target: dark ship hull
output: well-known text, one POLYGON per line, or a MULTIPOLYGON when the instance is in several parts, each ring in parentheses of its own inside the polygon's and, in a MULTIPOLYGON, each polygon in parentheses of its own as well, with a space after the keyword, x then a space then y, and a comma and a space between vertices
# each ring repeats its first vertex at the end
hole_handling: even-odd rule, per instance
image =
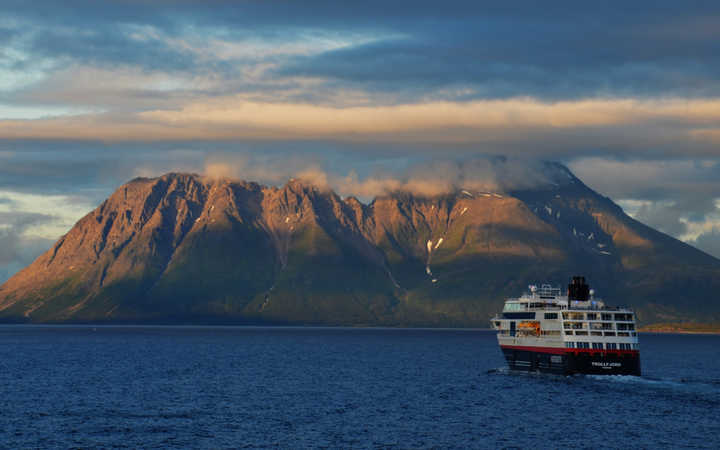
POLYGON ((502 350, 510 369, 521 371, 550 373, 563 375, 584 374, 611 375, 626 375, 641 376, 641 370, 639 351, 610 351, 531 347, 517 347, 503 346, 502 350))

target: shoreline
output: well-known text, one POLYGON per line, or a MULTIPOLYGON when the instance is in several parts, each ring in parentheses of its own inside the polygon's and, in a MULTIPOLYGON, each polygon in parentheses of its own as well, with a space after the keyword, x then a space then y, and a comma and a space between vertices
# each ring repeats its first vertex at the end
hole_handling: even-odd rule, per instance
MULTIPOLYGON (((203 328, 262 328, 269 329, 274 328, 281 329, 285 328, 304 329, 334 329, 379 330, 412 330, 479 331, 495 331, 491 328, 483 327, 439 327, 417 326, 379 326, 333 325, 281 324, 236 324, 224 323, 220 324, 202 323, 193 324, 189 323, 106 323, 94 323, 90 322, 82 323, 26 323, 0 322, 0 327, 27 327, 62 328, 66 327, 87 328, 203 328)), ((679 329, 670 327, 666 328, 639 328, 637 333, 674 334, 720 335, 720 329, 698 330, 679 329)))
POLYGON ((650 330, 643 329, 639 329, 638 332, 641 333, 671 334, 686 334, 709 335, 720 335, 720 330, 695 331, 691 330, 662 329, 648 329, 650 330))

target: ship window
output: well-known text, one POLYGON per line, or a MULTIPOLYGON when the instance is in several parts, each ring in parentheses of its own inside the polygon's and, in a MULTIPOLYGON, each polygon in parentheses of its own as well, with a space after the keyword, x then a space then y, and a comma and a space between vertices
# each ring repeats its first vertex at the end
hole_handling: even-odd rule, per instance
POLYGON ((597 314, 595 313, 587 313, 587 320, 596 320, 597 314))
POLYGON ((604 332, 604 335, 607 336, 614 336, 617 334, 614 332, 604 332))
POLYGON ((627 329, 630 330, 634 330, 634 324, 630 323, 632 324, 627 324, 627 329))
POLYGON ((592 343, 592 348, 595 349, 603 349, 603 344, 601 343, 592 343))
POLYGON ((503 310, 504 312, 519 311, 523 311, 526 309, 525 304, 521 303, 506 303, 503 310))
POLYGON ((609 321, 612 320, 612 314, 603 313, 602 315, 601 313, 601 320, 605 321, 609 321))
POLYGON ((575 343, 573 342, 565 342, 566 349, 567 348, 573 348, 575 347, 575 343))
POLYGON ((610 350, 617 350, 617 344, 615 343, 607 343, 606 346, 607 349, 610 350))
POLYGON ((544 316, 545 319, 556 319, 558 318, 558 314, 556 313, 545 313, 544 316))

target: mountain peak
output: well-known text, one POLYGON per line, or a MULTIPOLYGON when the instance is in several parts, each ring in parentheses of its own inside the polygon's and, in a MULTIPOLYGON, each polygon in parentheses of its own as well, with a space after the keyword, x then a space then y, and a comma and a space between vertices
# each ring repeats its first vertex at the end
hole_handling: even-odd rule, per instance
MULTIPOLYGON (((634 305, 644 322, 720 317, 720 304, 708 303, 706 293, 720 289, 720 261, 632 220, 615 204, 584 186, 565 166, 549 164, 520 190, 460 188, 436 195, 419 195, 406 190, 387 193, 366 206, 353 196, 341 199, 336 193, 296 177, 279 188, 228 178, 211 178, 191 173, 169 173, 156 178, 137 178, 124 185, 80 221, 43 255, 0 287, 0 316, 7 320, 54 321, 203 321, 346 324, 461 325, 482 326, 506 296, 517 294, 527 284, 539 282, 564 283, 568 274, 583 272, 610 301, 634 305)), ((523 175, 506 173, 506 180, 523 175)))

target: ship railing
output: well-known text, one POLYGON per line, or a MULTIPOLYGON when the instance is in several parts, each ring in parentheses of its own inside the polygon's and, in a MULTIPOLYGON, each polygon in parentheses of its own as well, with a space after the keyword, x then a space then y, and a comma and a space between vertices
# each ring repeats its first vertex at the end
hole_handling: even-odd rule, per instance
POLYGON ((567 309, 586 310, 611 311, 627 311, 632 312, 633 310, 632 308, 623 306, 607 306, 593 305, 591 304, 587 306, 573 305, 571 301, 567 307, 567 309))
POLYGON ((534 311, 553 310, 558 310, 563 309, 563 306, 555 304, 545 304, 541 306, 532 306, 527 309, 530 311, 534 311))
POLYGON ((538 296, 548 298, 555 298, 561 296, 561 290, 558 286, 557 288, 550 286, 552 285, 542 284, 534 293, 538 296))

